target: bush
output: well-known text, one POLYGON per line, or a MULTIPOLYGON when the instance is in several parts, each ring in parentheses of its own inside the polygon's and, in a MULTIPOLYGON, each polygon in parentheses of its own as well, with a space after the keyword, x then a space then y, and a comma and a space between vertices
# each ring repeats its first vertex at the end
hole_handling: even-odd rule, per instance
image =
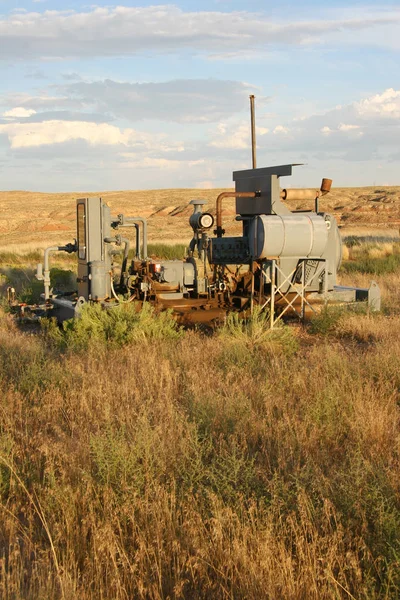
POLYGON ((342 266, 342 270, 346 273, 354 273, 369 274, 377 276, 393 273, 400 271, 400 254, 391 254, 391 255, 378 258, 370 257, 368 256, 360 258, 354 261, 345 262, 342 266))
POLYGON ((154 243, 148 245, 148 255, 154 258, 168 260, 180 260, 184 258, 186 254, 187 249, 187 245, 183 244, 174 244, 154 243))
POLYGON ((151 305, 145 303, 139 311, 136 303, 123 303, 113 307, 105 309, 100 304, 84 305, 78 318, 71 319, 64 322, 60 331, 55 323, 44 320, 42 325, 44 334, 61 348, 68 348, 75 351, 83 350, 91 346, 107 344, 108 347, 119 346, 134 342, 145 342, 149 340, 176 339, 182 335, 181 329, 168 311, 157 313, 151 305))
POLYGON ((310 331, 312 334, 325 335, 331 334, 336 328, 344 312, 345 308, 338 306, 333 306, 325 305, 322 309, 320 313, 313 316, 311 320, 310 327, 310 331))
POLYGON ((218 331, 218 336, 222 339, 228 342, 233 342, 237 345, 241 344, 250 349, 255 347, 259 348, 263 347, 273 349, 279 352, 280 349, 287 354, 296 352, 298 345, 291 329, 280 321, 271 330, 269 313, 255 306, 252 314, 244 318, 237 313, 232 312, 228 314, 223 325, 218 331))

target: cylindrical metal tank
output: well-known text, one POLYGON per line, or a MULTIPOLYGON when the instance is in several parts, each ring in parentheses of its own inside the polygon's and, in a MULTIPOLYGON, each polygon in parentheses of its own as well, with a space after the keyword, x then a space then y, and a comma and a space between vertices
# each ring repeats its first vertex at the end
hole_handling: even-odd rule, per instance
POLYGON ((321 216, 313 213, 299 213, 288 215, 259 215, 252 220, 249 229, 249 239, 250 251, 254 259, 264 259, 276 257, 285 258, 293 257, 306 258, 311 257, 318 258, 322 256, 328 241, 328 228, 332 225, 321 216))
POLYGON ((92 301, 97 301, 104 300, 107 296, 107 289, 106 274, 105 263, 102 261, 93 261, 89 263, 90 271, 90 293, 92 301))

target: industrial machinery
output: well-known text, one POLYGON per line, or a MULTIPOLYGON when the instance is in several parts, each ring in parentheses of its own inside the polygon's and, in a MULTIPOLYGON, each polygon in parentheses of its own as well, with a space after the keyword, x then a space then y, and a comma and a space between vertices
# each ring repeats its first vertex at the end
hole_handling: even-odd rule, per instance
POLYGON ((192 199, 193 211, 189 221, 193 234, 184 260, 155 260, 147 257, 147 221, 140 217, 112 216, 109 207, 99 198, 78 199, 76 204, 77 226, 77 239, 73 244, 45 249, 44 266, 38 265, 37 278, 44 281, 44 300, 48 309, 60 322, 78 315, 82 306, 87 303, 100 303, 106 308, 112 308, 123 302, 136 302, 138 309, 147 301, 160 309, 171 309, 181 323, 217 322, 230 310, 250 314, 256 304, 269 312, 271 326, 284 315, 302 319, 326 302, 346 302, 367 301, 373 310, 380 309, 380 291, 375 282, 368 290, 336 286, 336 278, 342 255, 342 243, 336 220, 330 215, 319 210, 319 198, 329 193, 332 181, 324 179, 319 190, 280 189, 280 177, 291 176, 294 164, 274 167, 234 171, 235 191, 222 193, 217 197, 215 210, 216 224, 212 213, 202 211, 205 201, 192 199), (51 253, 56 251, 73 252, 77 255, 77 289, 62 295, 52 293, 49 262, 51 253), (229 197, 236 198, 236 220, 242 223, 242 235, 234 237, 226 235, 222 220, 222 202, 229 197), (292 212, 284 203, 284 199, 312 199, 313 210, 292 212), (129 240, 120 233, 127 227, 135 227, 136 240, 132 260, 129 240))
POLYGON ((335 218, 320 210, 319 199, 330 192, 332 181, 323 178, 320 190, 280 189, 280 177, 291 176, 294 164, 265 168, 256 168, 256 157, 254 97, 250 95, 253 169, 233 172, 235 191, 221 193, 216 200, 214 229, 214 215, 203 211, 204 200, 192 200, 193 212, 189 220, 193 233, 184 260, 157 260, 147 257, 147 223, 143 217, 112 216, 109 207, 99 198, 87 198, 76 200, 77 240, 65 246, 46 248, 44 255, 44 266, 38 265, 36 277, 44 282, 44 305, 38 308, 38 314, 54 315, 59 322, 78 316, 82 306, 88 303, 99 303, 107 310, 126 302, 135 302, 138 309, 147 301, 160 310, 171 309, 179 321, 186 324, 201 322, 215 323, 232 311, 250 315, 256 305, 268 312, 271 328, 282 316, 304 318, 328 302, 340 303, 366 301, 372 310, 380 310, 380 290, 374 281, 368 289, 337 286, 336 279, 342 256, 342 242, 335 218), (52 291, 50 277, 50 254, 59 251, 77 254, 77 285, 75 290, 61 294, 52 291), (226 236, 222 221, 222 204, 225 198, 236 198, 236 220, 242 224, 242 236, 226 236), (283 202, 291 199, 312 201, 310 210, 292 212, 283 202), (131 259, 129 239, 120 233, 127 227, 135 228, 135 248, 131 259))

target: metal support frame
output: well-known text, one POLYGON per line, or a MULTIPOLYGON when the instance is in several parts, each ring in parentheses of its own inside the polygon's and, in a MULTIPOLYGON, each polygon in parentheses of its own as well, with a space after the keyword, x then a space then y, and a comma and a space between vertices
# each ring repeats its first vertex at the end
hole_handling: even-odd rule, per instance
POLYGON ((283 272, 277 264, 276 258, 271 260, 271 289, 270 296, 261 307, 263 309, 270 306, 270 328, 272 328, 290 308, 300 320, 304 320, 306 304, 315 314, 316 311, 306 298, 306 289, 326 268, 326 259, 313 259, 321 263, 314 273, 306 280, 306 272, 305 265, 308 259, 304 258, 299 260, 299 262, 293 270, 287 275, 283 272), (285 301, 287 305, 281 313, 275 318, 276 295, 285 301), (298 271, 300 266, 301 272, 301 283, 294 283, 293 278, 298 271), (284 278, 278 286, 276 283, 276 276, 279 272, 284 278), (300 297, 300 310, 297 310, 293 303, 300 297), (286 297, 290 293, 295 293, 294 297, 290 300, 286 297), (282 288, 289 283, 289 288, 283 293, 282 288))

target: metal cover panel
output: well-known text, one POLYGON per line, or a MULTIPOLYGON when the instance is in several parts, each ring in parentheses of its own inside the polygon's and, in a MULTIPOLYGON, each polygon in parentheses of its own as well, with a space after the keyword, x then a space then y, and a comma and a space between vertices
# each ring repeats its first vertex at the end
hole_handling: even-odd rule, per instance
POLYGON ((233 181, 238 181, 242 179, 253 178, 253 177, 262 178, 267 178, 276 175, 277 177, 286 176, 290 176, 292 173, 292 167, 298 164, 289 164, 287 165, 281 165, 273 167, 243 170, 233 172, 233 181))
POLYGON ((101 198, 87 198, 87 241, 88 253, 87 258, 88 262, 103 260, 103 240, 102 221, 101 198))
POLYGON ((280 190, 279 177, 292 175, 292 165, 283 165, 281 166, 247 170, 234 172, 233 177, 235 184, 235 188, 237 192, 259 192, 260 196, 254 199, 248 199, 238 198, 236 201, 236 212, 241 215, 280 214, 290 214, 290 210, 280 201, 280 190))

